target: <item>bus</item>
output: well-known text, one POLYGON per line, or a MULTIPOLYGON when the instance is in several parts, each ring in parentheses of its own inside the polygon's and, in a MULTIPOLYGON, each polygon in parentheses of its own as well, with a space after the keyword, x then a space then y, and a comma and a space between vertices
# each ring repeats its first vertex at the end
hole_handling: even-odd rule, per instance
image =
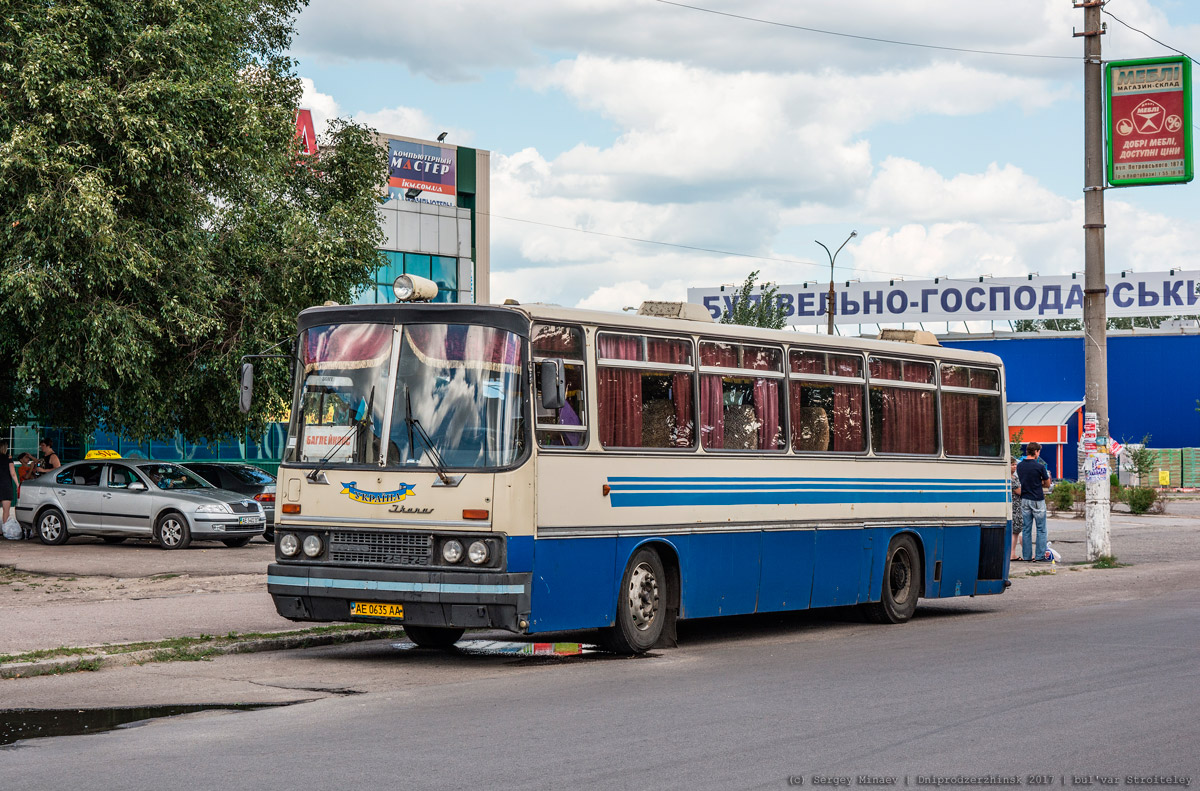
POLYGON ((699 305, 648 302, 636 316, 538 305, 395 304, 313 307, 298 315, 294 403, 279 476, 275 559, 268 571, 268 589, 281 616, 297 621, 397 623, 419 647, 450 647, 470 628, 498 628, 524 634, 599 628, 604 646, 628 654, 674 644, 676 620, 854 605, 877 623, 902 623, 912 617, 918 600, 1002 593, 1007 586, 1011 494, 1003 364, 993 355, 925 344, 816 335, 714 323, 699 305))

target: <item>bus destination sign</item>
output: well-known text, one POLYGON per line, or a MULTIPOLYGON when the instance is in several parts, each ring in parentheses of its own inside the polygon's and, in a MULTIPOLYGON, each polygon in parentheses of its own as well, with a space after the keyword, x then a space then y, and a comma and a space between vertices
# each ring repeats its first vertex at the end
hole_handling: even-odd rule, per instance
POLYGON ((1187 57, 1174 56, 1138 60, 1112 61, 1106 65, 1107 132, 1108 144, 1107 177, 1112 186, 1125 186, 1190 182, 1193 177, 1191 93, 1191 64, 1187 57))

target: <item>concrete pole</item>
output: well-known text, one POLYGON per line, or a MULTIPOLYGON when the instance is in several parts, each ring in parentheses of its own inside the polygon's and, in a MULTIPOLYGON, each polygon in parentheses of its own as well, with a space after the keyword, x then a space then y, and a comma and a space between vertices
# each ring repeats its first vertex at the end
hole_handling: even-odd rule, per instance
MULTIPOLYGON (((1107 388, 1106 297, 1104 241, 1104 189, 1105 167, 1103 140, 1103 99, 1101 45, 1101 8, 1104 0, 1086 0, 1074 6, 1084 10, 1085 84, 1085 278, 1083 317, 1085 340, 1085 411, 1097 414, 1097 437, 1109 437, 1109 422, 1107 388)), ((1086 555, 1089 560, 1112 555, 1110 539, 1110 480, 1105 477, 1086 483, 1085 517, 1086 521, 1086 555)))

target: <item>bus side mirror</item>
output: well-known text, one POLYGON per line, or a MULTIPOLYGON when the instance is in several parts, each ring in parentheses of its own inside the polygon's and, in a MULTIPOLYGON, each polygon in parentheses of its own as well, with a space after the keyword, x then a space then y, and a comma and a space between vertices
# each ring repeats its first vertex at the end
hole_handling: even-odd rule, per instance
POLYGON ((551 410, 561 409, 566 403, 565 365, 562 359, 548 359, 541 362, 540 379, 541 405, 544 409, 551 410))
POLYGON ((240 379, 239 409, 241 413, 245 414, 249 412, 251 407, 253 392, 253 384, 254 372, 253 363, 242 363, 240 379))

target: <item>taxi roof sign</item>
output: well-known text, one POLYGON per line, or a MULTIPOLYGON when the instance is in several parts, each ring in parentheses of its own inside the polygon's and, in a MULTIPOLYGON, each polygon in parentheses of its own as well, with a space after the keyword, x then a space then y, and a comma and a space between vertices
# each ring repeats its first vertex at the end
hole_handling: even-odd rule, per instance
POLYGON ((85 460, 100 459, 121 459, 122 457, 117 451, 109 449, 98 449, 88 451, 85 456, 85 460))

